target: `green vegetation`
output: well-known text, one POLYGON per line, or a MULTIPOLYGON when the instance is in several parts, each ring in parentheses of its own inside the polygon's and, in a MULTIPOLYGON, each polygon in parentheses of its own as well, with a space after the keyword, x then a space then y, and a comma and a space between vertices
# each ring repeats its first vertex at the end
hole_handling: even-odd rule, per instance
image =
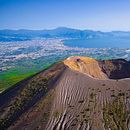
POLYGON ((54 117, 57 118, 61 115, 63 114, 57 110, 57 111, 54 112, 54 117))
POLYGON ((104 105, 103 112, 103 116, 105 124, 105 128, 107 129, 110 128, 112 130, 128 130, 127 123, 128 116, 129 114, 129 110, 126 109, 125 98, 125 94, 123 93, 119 93, 113 101, 114 102, 108 102, 104 105))
POLYGON ((21 66, 9 69, 10 70, 5 71, 0 73, 0 92, 4 91, 5 90, 13 85, 26 78, 33 75, 38 72, 49 67, 51 64, 45 64, 45 65, 41 67, 35 66, 29 68, 27 67, 21 66))
POLYGON ((12 64, 12 66, 16 66, 13 68, 11 68, 5 71, 1 72, 0 73, 0 92, 4 91, 5 90, 13 85, 26 78, 42 70, 46 69, 57 62, 58 62, 64 59, 64 57, 59 57, 52 56, 50 57, 48 59, 48 57, 33 59, 34 60, 30 59, 24 59, 20 60, 15 63, 14 61, 12 64))
POLYGON ((4 91, 5 90, 11 86, 24 79, 36 73, 34 72, 24 72, 26 73, 21 72, 22 68, 21 69, 17 68, 12 68, 14 69, 11 69, 0 74, 0 92, 4 91))

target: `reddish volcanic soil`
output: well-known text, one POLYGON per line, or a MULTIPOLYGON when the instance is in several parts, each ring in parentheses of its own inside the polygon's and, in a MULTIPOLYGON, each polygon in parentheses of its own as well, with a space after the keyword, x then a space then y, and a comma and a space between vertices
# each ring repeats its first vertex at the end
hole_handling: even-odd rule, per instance
MULTIPOLYGON (((63 62, 58 64, 47 70, 38 74, 24 84, 18 93, 14 92, 15 96, 4 102, 1 105, 0 113, 2 118, 1 124, 1 128, 11 130, 73 130, 130 130, 130 83, 129 74, 126 74, 130 71, 124 69, 124 65, 130 66, 127 61, 118 60, 114 61, 98 61, 90 58, 82 57, 70 57, 63 62), (22 93, 22 89, 27 87, 26 85, 29 85, 32 80, 36 83, 37 90, 39 91, 35 94, 38 95, 43 90, 40 86, 38 89, 37 84, 39 83, 39 79, 44 82, 47 89, 47 91, 43 91, 38 99, 36 100, 34 95, 28 96, 27 90, 33 90, 29 87, 24 93, 24 97, 25 96, 29 98, 28 103, 24 103, 28 106, 23 108, 23 104, 20 102, 23 97, 18 95, 22 93), (20 101, 18 103, 22 104, 18 110, 14 107, 18 106, 14 102, 18 100, 20 97, 20 101), (31 104, 32 99, 37 101, 35 103, 31 104), (42 80, 46 77, 46 80, 42 80), (123 76, 126 79, 122 79, 123 76), (116 77, 117 73, 119 75, 116 77), (15 111, 11 110, 15 109, 15 111)), ((0 96, 0 99, 5 96, 8 96, 8 93, 12 90, 8 90, 7 92, 0 96)), ((42 84, 41 82, 41 86, 45 86, 42 84)))

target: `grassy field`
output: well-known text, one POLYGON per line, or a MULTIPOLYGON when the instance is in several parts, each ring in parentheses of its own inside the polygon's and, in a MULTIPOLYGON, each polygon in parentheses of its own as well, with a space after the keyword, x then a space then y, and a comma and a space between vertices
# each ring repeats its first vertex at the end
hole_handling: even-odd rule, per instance
POLYGON ((9 69, 10 70, 5 71, 0 73, 0 92, 4 91, 5 90, 18 82, 38 72, 48 67, 49 66, 51 65, 49 64, 44 65, 42 68, 37 67, 39 66, 34 66, 30 68, 25 67, 21 66, 9 69))
POLYGON ((23 68, 22 68, 16 67, 18 68, 14 68, 1 73, 0 76, 0 92, 1 92, 13 85, 29 76, 33 75, 35 72, 34 70, 34 72, 32 71, 33 72, 29 71, 31 72, 26 71, 22 71, 23 68))
POLYGON ((0 74, 0 93, 2 92, 13 85, 26 78, 30 76, 35 74, 40 71, 50 67, 50 66, 59 61, 61 61, 60 58, 55 58, 51 57, 53 58, 36 59, 38 60, 30 61, 29 60, 25 61, 26 60, 19 62, 19 64, 15 67, 10 69, 2 72, 0 74))
POLYGON ((22 80, 38 72, 47 68, 52 65, 52 64, 62 60, 64 58, 62 57, 58 57, 52 56, 50 57, 46 57, 33 60, 29 59, 25 59, 18 61, 15 67, 5 71, 1 72, 0 73, 0 93, 13 85, 22 80))

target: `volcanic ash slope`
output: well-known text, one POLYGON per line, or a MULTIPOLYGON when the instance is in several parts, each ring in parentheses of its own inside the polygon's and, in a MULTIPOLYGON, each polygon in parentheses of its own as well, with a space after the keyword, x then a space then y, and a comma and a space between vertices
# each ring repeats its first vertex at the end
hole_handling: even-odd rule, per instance
POLYGON ((13 87, 9 90, 0 95, 0 99, 2 100, 0 112, 1 116, 1 128, 11 130, 33 130, 37 129, 46 130, 106 130, 129 130, 130 128, 130 69, 130 62, 120 59, 116 60, 98 61, 92 58, 75 56, 76 57, 70 57, 61 63, 58 64, 45 71, 41 72, 35 76, 13 87), (13 95, 10 94, 11 91, 13 95))

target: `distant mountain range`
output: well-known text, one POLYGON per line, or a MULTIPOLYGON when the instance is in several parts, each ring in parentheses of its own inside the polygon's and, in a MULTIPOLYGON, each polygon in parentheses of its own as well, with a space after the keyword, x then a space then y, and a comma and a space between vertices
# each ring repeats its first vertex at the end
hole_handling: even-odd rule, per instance
POLYGON ((130 37, 130 32, 117 31, 107 32, 95 31, 89 30, 85 30, 73 29, 64 27, 60 27, 55 29, 49 30, 28 30, 24 29, 16 30, 10 30, 4 29, 6 30, 0 30, 0 41, 18 41, 29 40, 37 38, 71 38, 86 39, 90 38, 107 37, 130 37))

